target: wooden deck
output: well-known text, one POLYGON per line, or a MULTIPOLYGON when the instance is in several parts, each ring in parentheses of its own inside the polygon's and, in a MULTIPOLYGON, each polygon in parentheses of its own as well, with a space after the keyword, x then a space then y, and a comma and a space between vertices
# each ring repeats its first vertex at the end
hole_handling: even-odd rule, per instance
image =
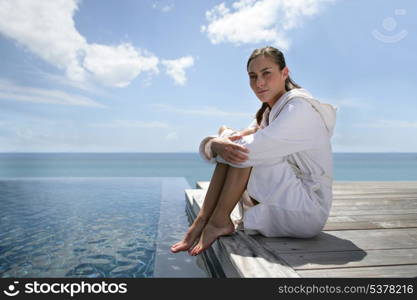
MULTIPOLYGON (((284 238, 267 238, 260 235, 248 235, 241 231, 237 231, 232 236, 220 237, 204 255, 207 268, 213 277, 360 277, 417 277, 417 182, 335 182, 333 186, 334 196, 331 213, 323 232, 314 238, 308 239, 284 238)), ((197 182, 197 189, 185 190, 188 203, 189 218, 193 219, 200 209, 209 182, 197 182)))

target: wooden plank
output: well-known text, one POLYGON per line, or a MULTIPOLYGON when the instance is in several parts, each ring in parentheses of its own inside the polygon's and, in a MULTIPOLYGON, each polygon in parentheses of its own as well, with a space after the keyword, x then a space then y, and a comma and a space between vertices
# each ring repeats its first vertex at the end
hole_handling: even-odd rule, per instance
POLYGON ((373 190, 369 191, 355 190, 348 190, 344 192, 333 190, 332 194, 335 199, 340 199, 352 197, 353 198, 362 197, 366 198, 370 198, 380 196, 390 198, 403 197, 416 198, 417 196, 417 195, 416 191, 406 191, 403 189, 399 189, 395 190, 373 190))
MULTIPOLYGON (((349 230, 355 230, 374 229, 381 229, 385 228, 378 224, 371 222, 361 221, 363 222, 356 221, 353 221, 349 222, 327 222, 324 228, 325 231, 349 230)), ((399 226, 398 228, 404 228, 400 226, 399 226)))
POLYGON ((267 238, 260 235, 253 236, 259 243, 277 255, 284 253, 340 251, 369 250, 386 249, 402 249, 417 248, 417 238, 416 229, 405 229, 359 230, 331 231, 327 232, 322 232, 314 238, 308 239, 284 238, 267 238))
POLYGON ((333 184, 333 187, 332 185, 334 191, 344 191, 349 190, 356 191, 360 190, 369 191, 380 191, 384 190, 397 189, 406 191, 417 190, 417 186, 416 182, 411 183, 397 184, 393 185, 388 182, 380 185, 376 185, 368 184, 362 185, 358 183, 352 185, 346 184, 348 185, 343 185, 333 184))
POLYGON ((227 256, 235 267, 241 277, 247 278, 264 277, 282 277, 289 278, 300 277, 285 261, 278 257, 272 255, 248 236, 240 231, 236 231, 233 235, 226 237, 222 237, 218 240, 220 245, 225 249, 221 255, 227 256))
POLYGON ((414 201, 416 202, 412 204, 394 205, 387 205, 381 204, 377 202, 372 205, 354 205, 356 204, 348 205, 342 205, 338 206, 333 204, 331 210, 337 212, 335 211, 357 210, 366 212, 366 211, 378 209, 379 210, 404 210, 406 214, 407 212, 408 211, 417 209, 417 201, 414 201))
POLYGON ((417 213, 417 209, 391 209, 379 210, 379 209, 371 211, 372 210, 361 210, 352 208, 348 210, 336 210, 331 209, 329 217, 330 216, 355 216, 368 215, 371 213, 375 215, 402 215, 408 213, 413 213, 413 214, 417 213))
POLYGON ((376 224, 377 224, 383 228, 387 229, 392 228, 416 228, 417 226, 417 219, 413 220, 397 220, 381 222, 372 222, 376 224))
POLYGON ((417 214, 410 213, 410 214, 406 213, 408 214, 394 215, 373 215, 375 214, 356 216, 332 216, 328 218, 328 222, 336 222, 363 221, 386 221, 407 220, 417 220, 417 214))
POLYGON ((417 277, 417 265, 402 265, 400 266, 371 267, 355 268, 329 269, 307 270, 301 270, 296 272, 302 277, 324 277, 337 278, 341 277, 350 278, 363 278, 367 277, 382 278, 388 278, 393 277, 397 278, 402 277, 406 278, 411 277, 417 277))
POLYGON ((409 198, 405 197, 401 198, 397 197, 398 198, 389 198, 385 197, 375 198, 364 198, 359 198, 336 199, 333 199, 332 207, 343 206, 359 205, 370 206, 375 206, 377 202, 379 206, 380 205, 384 205, 389 206, 395 205, 396 206, 400 205, 403 206, 409 205, 415 207, 417 204, 417 197, 413 198, 409 198))
POLYGON ((399 190, 404 192, 408 192, 417 190, 417 184, 415 183, 412 184, 410 183, 399 185, 394 185, 386 184, 378 186, 372 185, 362 185, 358 184, 352 185, 341 185, 333 184, 333 191, 338 192, 342 192, 351 191, 356 192, 361 191, 372 192, 377 191, 382 191, 399 190))
POLYGON ((394 193, 359 193, 355 194, 351 193, 347 194, 342 194, 336 195, 338 194, 333 193, 333 200, 335 201, 346 200, 356 200, 354 199, 363 200, 369 200, 367 201, 376 200, 399 200, 403 199, 416 200, 417 198, 417 194, 415 193, 406 193, 396 192, 394 193))
MULTIPOLYGON (((417 277, 417 181, 412 182, 334 182, 333 191, 334 198, 330 216, 322 233, 311 239, 281 238, 267 238, 260 235, 254 235, 249 237, 272 256, 266 260, 271 266, 275 264, 274 257, 285 262, 291 267, 302 277, 417 277)), ((209 182, 197 182, 197 187, 204 190, 208 188, 209 182)), ((245 263, 240 261, 241 257, 235 260, 237 266, 245 263)), ((236 246, 228 245, 230 251, 236 246)))
POLYGON ((280 255, 288 264, 296 270, 323 269, 338 268, 361 267, 387 266, 394 265, 404 265, 417 264, 417 249, 390 249, 386 250, 369 250, 365 252, 361 250, 355 251, 320 252, 312 253, 303 253, 297 254, 293 253, 283 254, 280 255))
POLYGON ((377 193, 382 193, 399 192, 407 194, 411 194, 416 192, 417 190, 417 185, 405 187, 406 186, 398 187, 389 186, 381 187, 376 187, 368 186, 362 187, 358 186, 346 187, 338 187, 333 185, 333 193, 338 194, 342 194, 351 193, 355 194, 362 193, 368 194, 377 193))
POLYGON ((338 193, 334 191, 333 192, 333 198, 337 200, 341 199, 358 198, 360 198, 358 197, 373 199, 371 198, 381 197, 390 199, 403 198, 410 198, 414 199, 417 198, 417 193, 413 191, 414 192, 406 192, 403 190, 398 190, 396 191, 387 191, 375 192, 377 191, 369 192, 363 192, 355 191, 357 192, 349 191, 348 191, 344 193, 338 193))
POLYGON ((360 182, 350 185, 351 184, 346 184, 338 185, 337 183, 332 185, 334 191, 348 191, 350 190, 355 192, 360 191, 370 191, 370 192, 374 191, 393 190, 393 189, 405 191, 406 192, 414 190, 417 190, 417 186, 416 182, 410 183, 395 184, 391 184, 388 182, 377 185, 373 184, 367 184, 369 183, 361 184, 360 182))
POLYGON ((325 231, 342 230, 350 230, 355 229, 359 230, 368 229, 378 229, 401 228, 417 228, 417 220, 404 220, 382 221, 356 221, 355 220, 348 222, 327 222, 324 228, 325 231))
POLYGON ((394 185, 390 185, 388 184, 376 186, 377 185, 362 185, 362 186, 358 183, 359 184, 349 185, 338 185, 340 186, 333 184, 332 188, 334 192, 341 192, 339 193, 347 192, 351 191, 355 193, 360 192, 380 192, 385 191, 396 190, 401 191, 406 193, 410 192, 415 191, 417 190, 417 186, 414 182, 414 184, 394 185))
POLYGON ((337 188, 342 188, 363 187, 367 187, 376 188, 383 187, 381 188, 388 187, 412 187, 416 188, 417 186, 417 181, 333 181, 333 186, 337 188))
POLYGON ((335 212, 342 211, 350 210, 359 211, 363 211, 365 212, 371 210, 373 211, 377 209, 380 210, 401 210, 405 211, 405 213, 409 212, 411 210, 416 210, 417 208, 417 202, 416 200, 416 204, 408 205, 410 204, 404 205, 389 205, 379 204, 379 202, 378 202, 373 205, 352 205, 332 206, 331 210, 335 212))

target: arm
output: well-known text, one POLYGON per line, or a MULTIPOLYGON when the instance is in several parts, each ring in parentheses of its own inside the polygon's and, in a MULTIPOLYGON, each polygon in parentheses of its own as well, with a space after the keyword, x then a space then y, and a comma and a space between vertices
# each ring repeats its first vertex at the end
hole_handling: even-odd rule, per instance
POLYGON ((218 135, 221 137, 227 137, 231 139, 231 140, 235 140, 243 136, 249 135, 254 133, 261 128, 257 125, 256 121, 255 124, 251 124, 248 128, 238 131, 231 128, 223 125, 219 128, 218 135))
MULTIPOLYGON (((231 140, 237 139, 231 135, 240 135, 241 131, 236 131, 228 127, 223 125, 218 129, 218 135, 211 135, 204 138, 201 142, 199 146, 199 153, 203 160, 210 163, 217 163, 215 158, 217 155, 216 151, 214 150, 213 143, 220 143, 220 140, 215 141, 214 139, 219 138, 227 138, 231 140)), ((257 123, 255 118, 244 131, 249 134, 253 131, 257 131, 253 129, 258 127, 257 123)))
POLYGON ((245 129, 240 131, 236 131, 235 134, 230 137, 231 140, 234 141, 248 135, 253 134, 259 130, 260 129, 259 125, 258 127, 250 128, 245 129))
POLYGON ((215 164, 216 162, 215 155, 212 150, 211 147, 213 139, 217 138, 219 136, 215 135, 211 135, 206 137, 200 142, 199 149, 199 153, 203 160, 209 163, 215 164))
POLYGON ((301 99, 295 99, 287 104, 276 119, 272 121, 270 125, 255 133, 241 138, 234 142, 249 149, 249 159, 242 163, 234 164, 225 161, 220 157, 216 157, 216 161, 240 168, 265 164, 273 164, 282 161, 283 157, 290 154, 318 147, 323 141, 323 137, 327 137, 325 127, 319 115, 308 102, 301 99))

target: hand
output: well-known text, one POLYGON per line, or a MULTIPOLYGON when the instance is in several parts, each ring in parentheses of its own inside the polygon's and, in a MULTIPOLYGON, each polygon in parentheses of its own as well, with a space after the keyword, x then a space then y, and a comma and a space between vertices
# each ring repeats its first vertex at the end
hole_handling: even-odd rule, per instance
POLYGON ((248 156, 244 153, 249 153, 249 150, 245 147, 241 145, 234 143, 228 138, 214 138, 211 147, 213 151, 219 155, 228 162, 236 164, 242 163, 248 159, 248 156))
POLYGON ((242 138, 243 136, 247 136, 256 133, 259 129, 259 127, 254 127, 256 128, 247 129, 240 131, 236 131, 233 135, 228 137, 231 141, 235 141, 242 138))
POLYGON ((227 138, 231 141, 235 141, 242 138, 244 136, 239 133, 237 134, 229 137, 227 138))

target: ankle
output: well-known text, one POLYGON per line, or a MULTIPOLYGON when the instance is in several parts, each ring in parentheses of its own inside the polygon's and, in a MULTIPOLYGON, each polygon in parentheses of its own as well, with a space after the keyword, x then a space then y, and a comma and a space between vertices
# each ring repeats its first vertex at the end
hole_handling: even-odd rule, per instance
POLYGON ((206 224, 209 220, 209 218, 203 215, 196 215, 198 216, 194 219, 194 223, 202 223, 206 224))
POLYGON ((214 226, 217 227, 224 227, 228 226, 233 223, 229 216, 225 216, 219 217, 221 216, 215 216, 217 217, 212 217, 208 222, 209 224, 214 226))

